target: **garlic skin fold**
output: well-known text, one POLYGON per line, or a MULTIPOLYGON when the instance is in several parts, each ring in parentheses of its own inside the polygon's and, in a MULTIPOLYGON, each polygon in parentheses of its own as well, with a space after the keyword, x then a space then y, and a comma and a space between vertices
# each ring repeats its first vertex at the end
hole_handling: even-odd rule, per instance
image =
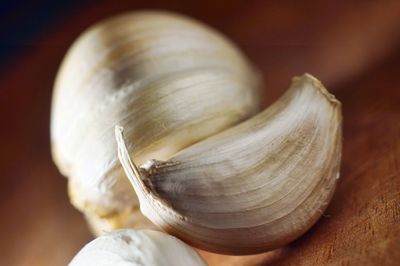
POLYGON ((310 228, 322 214, 331 198, 339 175, 341 153, 342 119, 340 102, 324 88, 320 82, 309 74, 295 78, 289 90, 278 100, 264 111, 240 124, 185 149, 166 161, 150 160, 137 167, 135 160, 130 157, 124 138, 121 126, 115 129, 120 161, 139 198, 142 213, 150 220, 167 232, 196 247, 218 253, 239 255, 260 253, 280 247, 296 239, 310 228))
POLYGON ((166 12, 146 11, 125 14, 100 22, 83 33, 68 51, 57 76, 53 96, 51 116, 51 142, 53 159, 62 174, 68 177, 69 195, 74 206, 82 211, 96 234, 122 227, 152 227, 151 223, 140 214, 138 201, 119 163, 115 147, 114 126, 118 124, 124 127, 126 145, 134 152, 130 156, 139 164, 151 159, 166 160, 181 150, 240 122, 258 112, 261 82, 255 69, 232 43, 213 29, 188 17, 166 12))
POLYGON ((178 239, 174 237, 161 232, 148 230, 138 230, 127 229, 123 230, 119 230, 100 236, 83 247, 70 263, 69 266, 112 266, 116 265, 133 266, 143 266, 147 265, 158 266, 205 266, 207 265, 194 249, 178 239))

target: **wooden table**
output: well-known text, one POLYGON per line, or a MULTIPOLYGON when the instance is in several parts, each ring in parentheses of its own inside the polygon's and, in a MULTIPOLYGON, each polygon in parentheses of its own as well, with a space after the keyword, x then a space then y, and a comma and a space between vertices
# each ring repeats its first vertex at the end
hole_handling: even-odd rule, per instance
POLYGON ((36 37, 35 42, 12 60, 0 74, 0 116, 1 120, 0 147, 0 233, 0 265, 65 265, 82 246, 92 238, 80 213, 69 204, 66 192, 66 183, 52 163, 49 151, 49 116, 52 86, 56 71, 69 45, 86 27, 102 18, 124 11, 142 8, 160 8, 178 11, 198 18, 212 25, 233 39, 259 67, 266 81, 265 106, 276 99, 287 87, 292 76, 309 72, 320 78, 343 104, 344 122, 344 140, 341 176, 333 201, 320 221, 305 235, 290 245, 279 250, 254 256, 230 257, 201 252, 211 265, 400 265, 400 1, 368 1, 344 4, 310 1, 295 5, 287 2, 255 1, 201 1, 197 2, 171 1, 136 1, 118 1, 118 5, 110 1, 101 1, 95 4, 88 4, 54 21, 47 33, 36 37))

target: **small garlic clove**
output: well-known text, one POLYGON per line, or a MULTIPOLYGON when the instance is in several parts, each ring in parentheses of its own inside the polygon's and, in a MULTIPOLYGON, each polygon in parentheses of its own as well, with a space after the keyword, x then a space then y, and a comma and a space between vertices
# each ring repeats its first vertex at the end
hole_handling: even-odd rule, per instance
POLYGON ((113 266, 117 265, 130 266, 142 266, 146 265, 159 266, 205 266, 206 264, 203 259, 199 256, 195 250, 178 239, 172 236, 157 231, 145 230, 138 230, 126 229, 112 232, 99 237, 84 246, 68 265, 73 266, 113 266))
POLYGON ((120 160, 140 200, 141 210, 146 217, 166 231, 197 247, 214 252, 237 255, 259 253, 282 246, 297 238, 311 227, 322 214, 331 198, 339 175, 341 152, 341 130, 342 122, 340 102, 324 88, 320 82, 310 75, 306 74, 299 78, 295 78, 289 90, 269 108, 252 118, 236 126, 185 149, 167 161, 150 160, 139 168, 132 162, 124 142, 121 128, 115 127, 120 160))
MULTIPOLYGON (((84 212, 97 232, 122 226, 136 226, 146 218, 139 217, 122 220, 131 209, 136 216, 139 205, 131 187, 120 166, 115 148, 114 124, 124 125, 127 145, 135 152, 131 156, 140 163, 152 158, 165 160, 182 149, 230 127, 258 112, 260 82, 258 74, 250 63, 232 43, 210 27, 187 17, 167 12, 146 11, 125 14, 98 23, 82 34, 67 53, 57 76, 53 95, 51 119, 51 138, 53 159, 62 173, 68 177, 69 195, 74 206, 84 212)), ((138 226, 148 226, 146 222, 138 226)))

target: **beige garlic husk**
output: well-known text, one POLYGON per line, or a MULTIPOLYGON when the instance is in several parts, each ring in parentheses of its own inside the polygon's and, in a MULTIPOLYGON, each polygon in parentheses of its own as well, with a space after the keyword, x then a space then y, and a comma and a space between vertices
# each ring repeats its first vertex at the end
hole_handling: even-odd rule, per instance
POLYGON ((129 155, 139 164, 151 159, 165 160, 184 148, 226 129, 253 115, 258 111, 260 82, 257 73, 233 44, 208 26, 186 17, 165 12, 148 12, 131 13, 109 19, 90 28, 74 43, 64 59, 56 80, 52 104, 51 125, 51 141, 53 158, 61 172, 68 177, 69 192, 72 203, 85 214, 94 231, 98 234, 120 227, 152 227, 151 223, 140 213, 137 199, 119 163, 115 146, 114 127, 117 123, 124 127, 126 145, 133 152, 129 155))
POLYGON ((339 174, 341 151, 341 106, 339 101, 325 89, 319 81, 310 75, 306 74, 299 78, 295 78, 290 88, 282 97, 266 110, 238 125, 187 148, 165 161, 149 160, 138 167, 128 153, 133 150, 125 144, 121 127, 115 127, 120 160, 139 198, 142 213, 165 231, 197 247, 214 252, 237 255, 259 253, 282 246, 294 240, 310 228, 323 213, 333 193, 339 174))
POLYGON ((84 246, 68 265, 73 266, 114 266, 118 265, 122 266, 142 266, 146 265, 157 266, 205 266, 207 265, 194 249, 178 239, 174 237, 161 232, 149 230, 139 230, 125 229, 108 233, 97 238, 84 246))

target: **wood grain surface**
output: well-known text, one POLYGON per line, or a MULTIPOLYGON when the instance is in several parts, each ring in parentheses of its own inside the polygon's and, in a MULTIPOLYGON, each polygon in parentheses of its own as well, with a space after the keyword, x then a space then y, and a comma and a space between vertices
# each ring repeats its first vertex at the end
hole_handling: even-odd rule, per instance
POLYGON ((26 47, 0 74, 0 116, 1 120, 0 143, 0 252, 0 265, 65 265, 84 244, 92 239, 81 214, 69 204, 66 191, 66 181, 58 172, 51 160, 49 149, 49 120, 52 86, 57 69, 69 45, 87 27, 100 19, 129 10, 152 8, 174 10, 197 18, 217 28, 236 42, 260 69, 266 82, 264 104, 269 104, 286 90, 292 76, 308 72, 320 78, 343 104, 344 126, 344 139, 341 175, 334 198, 322 218, 309 232, 287 247, 263 254, 242 257, 224 256, 199 251, 211 265, 400 265, 400 1, 366 1, 334 2, 306 1, 301 4, 288 1, 152 1, 101 1, 83 7, 54 22, 46 34, 38 35, 34 44, 26 47))

